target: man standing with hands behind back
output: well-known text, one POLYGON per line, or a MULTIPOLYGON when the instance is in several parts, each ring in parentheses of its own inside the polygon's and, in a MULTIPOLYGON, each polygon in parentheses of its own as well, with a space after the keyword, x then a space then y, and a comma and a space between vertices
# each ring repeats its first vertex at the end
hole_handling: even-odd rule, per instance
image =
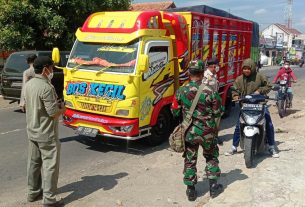
POLYGON ((54 88, 50 82, 53 76, 53 62, 49 57, 43 56, 35 58, 34 65, 35 77, 26 83, 25 89, 26 111, 27 130, 29 141, 27 174, 28 190, 28 195, 27 199, 30 203, 36 201, 43 197, 43 201, 42 202, 45 207, 64 206, 63 200, 56 200, 56 194, 59 170, 60 152, 60 144, 58 136, 58 118, 65 110, 63 103, 59 106, 57 102, 57 96, 54 88))
MULTIPOLYGON (((217 78, 217 73, 219 70, 219 62, 216 56, 213 57, 208 59, 207 62, 207 68, 204 73, 204 77, 202 82, 210 89, 214 92, 212 93, 220 93, 218 92, 219 88, 219 82, 217 78)), ((223 145, 223 139, 220 137, 218 137, 218 133, 220 125, 220 122, 221 116, 215 119, 217 129, 216 136, 217 141, 219 145, 223 145)))

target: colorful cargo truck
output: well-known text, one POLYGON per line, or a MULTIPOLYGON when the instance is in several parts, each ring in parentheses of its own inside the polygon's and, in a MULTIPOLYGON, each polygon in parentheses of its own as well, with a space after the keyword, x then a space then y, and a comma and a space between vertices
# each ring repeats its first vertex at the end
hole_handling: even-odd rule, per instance
MULTIPOLYGON (((147 137, 149 142, 154 145, 160 144, 169 134, 173 127, 173 121, 170 109, 175 90, 188 79, 187 72, 188 62, 193 59, 205 59, 212 56, 218 56, 221 68, 218 74, 221 85, 220 92, 222 96, 224 105, 231 106, 230 87, 235 78, 241 73, 241 63, 243 59, 250 57, 251 51, 252 28, 253 22, 193 12, 167 12, 151 11, 135 12, 127 11, 125 12, 103 12, 95 13, 88 17, 82 27, 77 30, 75 43, 73 47, 66 67, 64 69, 64 97, 67 109, 63 117, 65 125, 76 129, 79 134, 95 137, 99 135, 115 138, 131 140, 147 137)), ((53 60, 58 61, 58 50, 53 50, 53 60)))

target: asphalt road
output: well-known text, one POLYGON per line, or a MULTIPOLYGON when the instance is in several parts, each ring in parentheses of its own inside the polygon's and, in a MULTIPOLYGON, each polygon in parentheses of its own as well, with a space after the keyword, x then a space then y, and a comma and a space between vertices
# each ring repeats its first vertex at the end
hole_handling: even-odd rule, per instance
MULTIPOLYGON (((145 141, 138 141, 130 143, 123 140, 107 140, 103 139, 98 145, 92 141, 90 141, 83 137, 77 136, 73 130, 62 125, 61 124, 59 130, 61 146, 60 180, 65 183, 65 179, 81 172, 85 169, 93 169, 97 163, 102 164, 104 168, 116 164, 134 156, 141 156, 154 151, 143 142, 145 141)), ((26 186, 26 173, 27 151, 27 140, 25 114, 20 112, 16 104, 12 106, 5 104, 1 104, 0 107, 5 105, 5 108, 0 108, 0 194, 0 200, 10 203, 6 195, 9 193, 16 193, 16 200, 18 201, 21 195, 22 200, 25 200, 26 186)))
MULTIPOLYGON (((108 140, 104 139, 97 145, 83 137, 77 136, 72 129, 60 125, 59 133, 62 145, 61 154, 60 179, 60 183, 71 176, 80 172, 84 169, 93 169, 97 162, 106 168, 125 161, 132 157, 136 156, 140 157, 158 150, 164 149, 168 144, 164 144, 156 148, 151 148, 146 145, 145 141, 127 142, 120 140, 108 140)), ((27 141, 26 129, 25 114, 20 112, 16 104, 10 105, 0 97, 0 187, 0 201, 4 200, 9 203, 7 195, 11 193, 16 195, 16 200, 25 200, 26 184, 27 141)), ((261 71, 271 78, 273 78, 278 67, 264 67, 261 71)), ((305 79, 305 68, 300 68, 295 66, 293 68, 298 78, 305 79)), ((235 117, 230 117, 224 120, 224 124, 234 122, 235 117)))

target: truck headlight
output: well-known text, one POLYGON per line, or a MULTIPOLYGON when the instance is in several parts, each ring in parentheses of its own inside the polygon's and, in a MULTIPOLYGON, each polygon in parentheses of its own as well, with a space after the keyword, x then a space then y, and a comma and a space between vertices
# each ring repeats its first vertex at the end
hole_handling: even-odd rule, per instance
POLYGON ((65 106, 71 108, 73 108, 73 103, 71 101, 67 101, 66 99, 65 104, 65 106))
POLYGON ((116 111, 116 115, 123 116, 128 116, 129 114, 129 110, 124 109, 120 109, 116 111))

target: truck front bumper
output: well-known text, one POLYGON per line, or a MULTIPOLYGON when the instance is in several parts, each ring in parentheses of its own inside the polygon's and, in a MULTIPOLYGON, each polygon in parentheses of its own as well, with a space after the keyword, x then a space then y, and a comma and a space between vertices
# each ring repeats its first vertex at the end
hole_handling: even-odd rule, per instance
POLYGON ((63 123, 67 126, 76 129, 79 127, 86 127, 91 128, 98 129, 99 135, 116 138, 128 140, 136 140, 150 135, 150 128, 143 129, 139 130, 139 119, 128 119, 105 116, 82 112, 70 109, 67 109, 63 117, 63 123))

